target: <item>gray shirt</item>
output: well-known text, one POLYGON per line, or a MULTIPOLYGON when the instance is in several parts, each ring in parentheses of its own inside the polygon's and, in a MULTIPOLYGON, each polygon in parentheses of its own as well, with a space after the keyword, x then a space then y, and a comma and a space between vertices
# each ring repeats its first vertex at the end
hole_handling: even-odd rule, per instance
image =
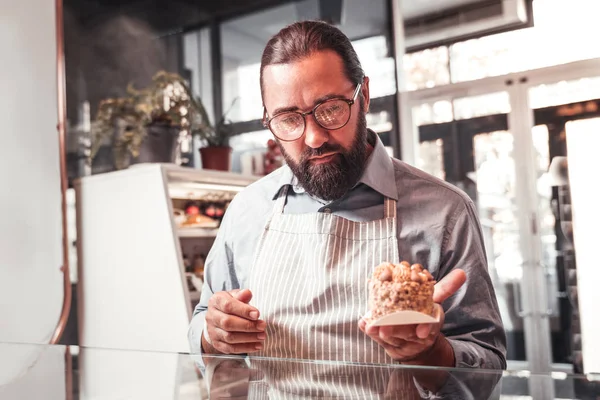
POLYGON ((275 199, 284 186, 291 185, 284 213, 306 213, 329 212, 350 220, 362 222, 384 218, 383 202, 385 196, 397 200, 397 227, 398 249, 401 260, 423 264, 438 281, 455 268, 463 269, 467 275, 467 281, 460 290, 442 304, 446 316, 442 331, 454 349, 457 367, 506 369, 506 340, 494 290, 488 272, 482 234, 474 204, 468 196, 455 187, 388 155, 382 143, 374 133, 369 132, 369 141, 375 146, 360 181, 346 196, 331 203, 309 196, 298 184, 290 169, 285 166, 247 187, 235 197, 228 208, 205 265, 205 280, 200 301, 194 312, 189 331, 189 338, 192 352, 201 353, 201 338, 209 298, 216 292, 246 287, 257 244, 273 208, 275 199))

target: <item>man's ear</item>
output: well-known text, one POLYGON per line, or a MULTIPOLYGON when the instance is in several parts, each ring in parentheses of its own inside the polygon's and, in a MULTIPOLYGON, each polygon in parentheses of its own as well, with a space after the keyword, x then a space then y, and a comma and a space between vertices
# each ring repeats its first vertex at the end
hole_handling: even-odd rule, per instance
POLYGON ((369 77, 365 76, 362 83, 361 92, 362 95, 364 100, 363 103, 364 107, 364 111, 366 114, 369 110, 370 101, 369 84, 369 77))

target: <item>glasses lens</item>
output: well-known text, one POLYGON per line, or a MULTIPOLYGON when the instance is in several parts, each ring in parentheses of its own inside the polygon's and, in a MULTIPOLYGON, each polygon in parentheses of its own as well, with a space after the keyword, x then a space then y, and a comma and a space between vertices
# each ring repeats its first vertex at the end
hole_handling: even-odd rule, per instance
POLYGON ((332 100, 323 103, 317 107, 314 113, 315 118, 321 126, 327 129, 337 129, 342 127, 348 122, 350 115, 350 106, 346 101, 340 100, 332 100))
POLYGON ((304 128, 304 118, 298 113, 291 112, 280 114, 271 119, 269 126, 272 132, 281 139, 285 140, 294 139, 302 135, 304 128))

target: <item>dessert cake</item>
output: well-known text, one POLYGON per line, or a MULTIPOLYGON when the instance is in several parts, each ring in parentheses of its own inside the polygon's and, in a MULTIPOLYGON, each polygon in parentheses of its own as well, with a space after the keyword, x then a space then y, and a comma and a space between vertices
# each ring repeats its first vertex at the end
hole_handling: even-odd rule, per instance
POLYGON ((394 312, 406 310, 415 311, 429 315, 433 315, 434 311, 433 293, 435 281, 430 273, 419 264, 410 265, 408 262, 404 261, 399 264, 383 263, 376 267, 372 277, 369 281, 369 306, 371 313, 370 318, 373 320, 394 312))

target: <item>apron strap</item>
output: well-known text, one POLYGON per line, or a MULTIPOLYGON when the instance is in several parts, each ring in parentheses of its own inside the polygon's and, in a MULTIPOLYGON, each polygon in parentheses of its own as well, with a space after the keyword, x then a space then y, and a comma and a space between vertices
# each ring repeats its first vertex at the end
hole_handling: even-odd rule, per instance
POLYGON ((395 219, 397 215, 397 201, 393 199, 386 197, 384 201, 384 218, 393 218, 395 219))
POLYGON ((274 206, 273 212, 274 216, 276 214, 282 214, 283 212, 287 197, 288 190, 290 185, 286 185, 280 193, 278 197, 274 206))

